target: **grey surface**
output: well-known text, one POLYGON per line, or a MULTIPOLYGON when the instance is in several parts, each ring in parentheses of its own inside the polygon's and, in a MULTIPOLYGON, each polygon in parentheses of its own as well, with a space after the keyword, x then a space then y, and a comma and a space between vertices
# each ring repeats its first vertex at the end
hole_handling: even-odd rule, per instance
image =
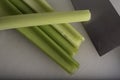
MULTIPOLYGON (((0 78, 77 78, 81 79, 82 78, 93 79, 97 78, 101 79, 106 78, 120 78, 120 47, 119 47, 100 58, 89 38, 84 29, 80 23, 73 23, 73 24, 78 31, 84 36, 86 40, 85 41, 81 46, 78 53, 75 57, 75 58, 81 65, 79 70, 73 75, 69 75, 57 65, 50 59, 45 55, 35 46, 24 37, 16 31, 15 30, 1 31, 0 32, 0 78)), ((73 10, 73 7, 70 1, 71 0, 46 0, 58 11, 68 11, 73 10)), ((115 4, 119 2, 120 2, 119 0, 114 0, 114 2, 115 4)), ((30 0, 26 0, 29 1, 30 3, 30 0)))

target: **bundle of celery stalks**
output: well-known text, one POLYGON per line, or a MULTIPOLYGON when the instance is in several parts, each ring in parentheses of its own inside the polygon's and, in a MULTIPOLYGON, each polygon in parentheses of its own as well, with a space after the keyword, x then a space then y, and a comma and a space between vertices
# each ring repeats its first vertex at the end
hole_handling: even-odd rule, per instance
POLYGON ((54 61, 58 64, 66 71, 71 74, 75 72, 79 67, 79 64, 73 57, 77 52, 81 43, 84 41, 84 37, 78 32, 76 31, 72 25, 68 24, 70 22, 78 22, 86 21, 90 20, 90 14, 89 10, 74 11, 66 12, 54 12, 53 8, 44 0, 30 0, 39 7, 36 8, 34 7, 28 3, 27 4, 27 0, 0 0, 0 3, 4 5, 6 5, 6 7, 4 8, 6 12, 6 16, 0 17, 0 30, 13 29, 15 28, 18 31, 22 34, 39 48, 54 61))

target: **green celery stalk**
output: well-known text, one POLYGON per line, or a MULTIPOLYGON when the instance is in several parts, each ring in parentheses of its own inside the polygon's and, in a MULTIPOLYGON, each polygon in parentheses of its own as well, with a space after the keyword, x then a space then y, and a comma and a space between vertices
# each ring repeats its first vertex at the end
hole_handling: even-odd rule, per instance
MULTIPOLYGON (((59 46, 54 43, 55 42, 51 40, 48 35, 47 35, 41 30, 37 28, 39 27, 35 27, 31 28, 22 28, 16 29, 19 31, 30 40, 35 44, 44 52, 49 56, 58 64, 64 69, 68 72, 71 73, 73 73, 79 66, 79 64, 73 59, 69 56, 61 49, 60 48, 59 46)), ((6 4, 4 5, 10 6, 6 8, 11 8, 12 10, 13 11, 14 11, 15 14, 21 14, 21 12, 9 2, 7 1, 9 0, 1 0, 0 2, 6 4)), ((7 15, 14 15, 13 13, 9 11, 7 11, 9 9, 4 8, 6 9, 6 12, 7 15)))
POLYGON ((38 13, 30 14, 18 15, 10 16, 0 17, 0 30, 11 29, 15 28, 28 27, 39 25, 55 24, 65 23, 74 22, 79 22, 86 21, 90 20, 90 14, 89 10, 80 10, 78 11, 62 12, 57 12, 43 13, 44 14, 38 13))
MULTIPOLYGON (((74 47, 79 48, 79 47, 82 41, 83 42, 84 41, 84 37, 78 32, 75 30, 73 26, 67 23, 63 23, 65 24, 58 24, 60 25, 56 24, 58 25, 54 24, 56 25, 50 25, 55 29, 66 39, 71 43, 74 47)), ((35 7, 30 4, 29 5, 29 0, 21 0, 23 1, 30 6, 32 7, 30 8, 32 8, 37 12, 54 12, 54 9, 48 4, 46 0, 31 0, 32 3, 38 7, 35 7)))

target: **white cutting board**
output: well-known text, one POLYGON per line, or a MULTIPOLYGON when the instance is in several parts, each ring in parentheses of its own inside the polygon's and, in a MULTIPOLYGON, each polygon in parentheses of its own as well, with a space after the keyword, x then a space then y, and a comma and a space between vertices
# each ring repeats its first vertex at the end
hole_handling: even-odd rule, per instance
MULTIPOLYGON (((24 37, 16 31, 14 30, 0 31, 0 78, 19 78, 26 79, 24 78, 31 79, 39 79, 44 78, 51 79, 55 78, 56 79, 62 78, 60 79, 66 79, 64 78, 71 79, 94 79, 113 78, 120 78, 120 47, 110 52, 102 57, 99 56, 89 38, 83 27, 80 23, 74 23, 73 26, 84 36, 86 40, 85 41, 81 46, 78 53, 75 57, 75 58, 81 65, 80 64, 80 68, 74 75, 70 75, 68 74, 50 59, 45 55, 35 46, 24 37)), ((73 7, 70 1, 71 0, 47 0, 55 9, 57 11, 69 11, 73 10, 73 7)), ((114 5, 119 12, 120 3, 120 0, 111 0, 114 5)), ((27 0, 29 1, 31 0, 27 0)))

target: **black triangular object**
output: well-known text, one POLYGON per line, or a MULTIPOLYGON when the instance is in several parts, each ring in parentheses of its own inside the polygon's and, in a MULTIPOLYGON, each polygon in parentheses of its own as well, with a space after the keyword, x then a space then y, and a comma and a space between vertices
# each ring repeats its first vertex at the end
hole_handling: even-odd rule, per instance
POLYGON ((91 11, 92 17, 91 21, 84 23, 83 24, 94 45, 100 56, 101 56, 120 45, 120 17, 109 0, 72 0, 72 2, 76 10, 90 9, 89 10, 91 11))

